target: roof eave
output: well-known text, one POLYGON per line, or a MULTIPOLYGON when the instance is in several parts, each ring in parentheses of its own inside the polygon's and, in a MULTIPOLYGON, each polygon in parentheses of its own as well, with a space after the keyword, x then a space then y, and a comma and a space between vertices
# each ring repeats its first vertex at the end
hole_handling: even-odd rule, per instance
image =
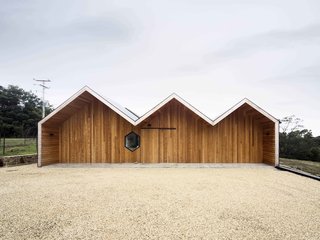
POLYGON ((85 92, 87 92, 97 99, 105 105, 109 107, 115 112, 125 119, 130 123, 134 125, 135 123, 135 121, 129 117, 111 103, 109 102, 97 93, 87 86, 84 87, 79 90, 79 91, 74 94, 68 99, 60 105, 52 112, 44 118, 43 119, 39 121, 40 126, 48 120, 65 107, 78 97, 85 92))
POLYGON ((74 94, 67 100, 60 105, 51 113, 40 121, 39 122, 40 126, 44 123, 74 100, 83 93, 87 92, 104 104, 110 108, 130 123, 135 126, 139 125, 142 122, 154 113, 164 106, 173 99, 175 99, 190 110, 201 118, 208 123, 213 126, 220 122, 230 114, 246 103, 256 110, 269 119, 274 122, 279 122, 279 119, 274 118, 274 117, 255 104, 251 101, 249 99, 245 98, 218 117, 213 121, 204 114, 190 104, 175 93, 172 94, 155 106, 142 116, 135 120, 131 118, 110 102, 105 99, 93 90, 87 86, 85 86, 74 94))
POLYGON ((41 120, 40 120, 38 124, 42 125, 44 123, 61 110, 83 93, 86 91, 90 90, 88 86, 86 86, 82 88, 61 104, 52 112, 46 116, 41 120))
POLYGON ((238 103, 232 107, 224 113, 218 117, 214 120, 213 120, 212 124, 213 126, 220 122, 221 121, 233 112, 239 108, 244 104, 248 104, 249 105, 257 111, 266 117, 273 122, 279 122, 279 120, 274 117, 270 114, 268 113, 257 105, 248 99, 246 98, 245 98, 238 103))
POLYGON ((138 125, 153 114, 154 113, 164 106, 169 102, 174 99, 175 99, 190 110, 207 122, 207 123, 212 124, 212 120, 198 110, 190 104, 175 93, 173 93, 170 95, 165 99, 138 119, 135 123, 135 125, 138 125))

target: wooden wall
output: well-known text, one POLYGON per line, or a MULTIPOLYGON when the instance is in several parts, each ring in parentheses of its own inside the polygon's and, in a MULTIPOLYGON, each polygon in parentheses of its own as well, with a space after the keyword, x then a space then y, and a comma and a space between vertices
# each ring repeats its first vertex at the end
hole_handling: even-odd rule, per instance
POLYGON ((43 165, 55 162, 66 163, 132 163, 136 162, 147 163, 260 163, 274 164, 275 160, 274 147, 274 123, 246 104, 242 106, 216 125, 212 126, 174 99, 137 126, 134 126, 96 99, 92 99, 81 103, 82 107, 76 111, 64 121, 54 126, 43 128, 42 154, 42 161, 43 165), (133 130, 141 136, 141 147, 132 152, 124 147, 124 137, 133 130), (54 132, 54 136, 45 137, 45 132, 54 132))
POLYGON ((135 128, 118 114, 97 100, 93 100, 92 102, 87 104, 80 110, 60 125, 60 154, 59 161, 62 163, 128 163, 137 162, 140 158, 140 152, 138 151, 132 152, 124 147, 124 137, 135 128))
POLYGON ((269 164, 273 165, 275 162, 275 154, 274 156, 275 150, 275 127, 274 123, 267 122, 263 124, 263 162, 269 164))
POLYGON ((91 118, 91 113, 90 104, 85 104, 82 109, 78 111, 74 114, 66 121, 60 126, 59 131, 60 139, 59 137, 60 145, 59 158, 60 162, 73 163, 84 163, 88 162, 91 158, 91 125, 92 127, 91 118))
POLYGON ((43 160, 43 164, 41 165, 47 165, 55 163, 59 163, 59 128, 58 128, 54 126, 49 126, 43 125, 41 129, 41 139, 42 143, 41 152, 41 156, 43 160))
MULTIPOLYGON (((143 146, 144 141, 151 144, 149 140, 151 133, 147 135, 143 133, 141 139, 141 149, 144 153, 144 148, 149 149, 149 152, 159 151, 159 162, 202 163, 259 163, 263 161, 263 129, 258 119, 245 111, 250 110, 249 106, 241 107, 215 126, 210 125, 191 111, 175 100, 173 100, 144 123, 144 127, 151 125, 150 128, 158 127, 163 128, 174 128, 170 130, 162 129, 157 130, 153 129, 151 130, 142 129, 142 131, 152 132, 153 138, 158 138, 158 141, 153 140, 154 144, 153 148, 150 146, 143 146)), ((143 153, 141 159, 148 162, 143 153)))
MULTIPOLYGON (((74 100, 53 116, 44 123, 42 124, 41 129, 41 166, 48 165, 54 163, 59 163, 61 158, 61 154, 70 154, 61 150, 66 148, 66 141, 78 139, 78 132, 70 130, 70 135, 68 139, 61 137, 61 131, 63 127, 63 123, 69 121, 81 125, 81 120, 77 121, 74 120, 79 114, 85 106, 91 103, 94 98, 91 94, 85 92, 74 100)), ((74 124, 73 130, 77 129, 74 124)))

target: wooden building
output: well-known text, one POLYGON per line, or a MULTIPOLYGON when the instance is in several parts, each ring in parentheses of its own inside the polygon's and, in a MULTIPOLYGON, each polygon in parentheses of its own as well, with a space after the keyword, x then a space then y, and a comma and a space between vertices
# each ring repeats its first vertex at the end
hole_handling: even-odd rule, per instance
POLYGON ((58 163, 264 163, 272 165, 278 165, 278 133, 279 121, 246 98, 214 120, 207 117, 174 93, 141 117, 139 117, 129 110, 103 98, 88 87, 84 87, 42 120, 38 123, 38 167, 58 163))

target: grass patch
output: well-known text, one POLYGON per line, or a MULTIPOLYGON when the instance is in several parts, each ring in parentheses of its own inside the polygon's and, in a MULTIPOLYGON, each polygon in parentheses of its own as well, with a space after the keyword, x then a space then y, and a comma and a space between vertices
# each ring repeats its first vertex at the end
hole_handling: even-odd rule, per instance
POLYGON ((34 154, 37 152, 36 145, 36 139, 32 138, 25 138, 27 139, 21 138, 7 138, 5 142, 5 154, 3 154, 3 139, 1 139, 0 144, 0 156, 8 156, 19 155, 34 154))
POLYGON ((320 162, 311 161, 303 160, 292 159, 280 158, 280 166, 286 166, 291 168, 296 169, 312 174, 316 176, 320 176, 320 162))

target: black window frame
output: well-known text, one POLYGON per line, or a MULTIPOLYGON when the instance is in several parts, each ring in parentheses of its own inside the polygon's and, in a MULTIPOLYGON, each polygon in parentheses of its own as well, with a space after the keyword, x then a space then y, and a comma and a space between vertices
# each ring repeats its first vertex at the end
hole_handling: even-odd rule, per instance
POLYGON ((139 148, 140 148, 141 144, 140 137, 140 135, 133 131, 129 132, 129 133, 125 135, 124 140, 124 147, 130 151, 133 152, 139 148), (132 134, 135 134, 137 139, 137 147, 133 148, 128 147, 127 144, 127 137, 132 134))

